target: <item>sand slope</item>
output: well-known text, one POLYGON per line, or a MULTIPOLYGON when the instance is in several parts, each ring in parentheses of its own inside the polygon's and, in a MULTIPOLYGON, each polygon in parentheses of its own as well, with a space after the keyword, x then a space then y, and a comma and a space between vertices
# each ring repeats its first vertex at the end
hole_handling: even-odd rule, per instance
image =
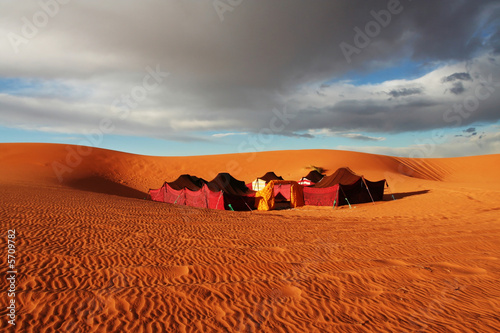
MULTIPOLYGON (((156 332, 160 331, 183 332, 370 332, 379 331, 416 332, 494 332, 499 328, 500 290, 500 182, 497 172, 500 155, 447 159, 416 160, 338 151, 321 150, 193 157, 151 157, 94 149, 59 180, 53 169, 53 162, 64 163, 73 146, 38 144, 0 144, 0 219, 3 230, 16 227, 19 276, 16 299, 20 303, 16 330, 30 332, 156 332), (175 206, 143 200, 148 188, 159 187, 163 180, 173 180, 181 173, 190 173, 209 179, 220 171, 227 171, 247 182, 269 170, 295 180, 307 173, 305 167, 312 164, 326 168, 331 173, 339 166, 347 166, 371 179, 387 178, 398 200, 338 209, 306 207, 294 210, 267 212, 226 212, 175 206)), ((6 308, 1 306, 0 330, 6 328, 6 308)))

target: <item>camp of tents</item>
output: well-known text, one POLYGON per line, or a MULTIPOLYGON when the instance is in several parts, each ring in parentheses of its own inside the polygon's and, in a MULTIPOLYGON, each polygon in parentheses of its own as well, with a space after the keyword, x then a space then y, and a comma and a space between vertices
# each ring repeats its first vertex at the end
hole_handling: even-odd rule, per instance
POLYGON ((150 189, 149 193, 152 200, 160 202, 204 208, 241 211, 262 210, 268 210, 299 207, 305 205, 337 207, 338 206, 379 201, 383 200, 384 189, 387 184, 386 179, 374 182, 367 180, 362 176, 356 174, 348 168, 341 168, 328 177, 314 170, 297 182, 286 180, 272 172, 267 173, 261 177, 257 177, 252 183, 246 184, 227 173, 220 173, 210 181, 190 175, 182 175, 172 182, 166 182, 158 189, 150 189))

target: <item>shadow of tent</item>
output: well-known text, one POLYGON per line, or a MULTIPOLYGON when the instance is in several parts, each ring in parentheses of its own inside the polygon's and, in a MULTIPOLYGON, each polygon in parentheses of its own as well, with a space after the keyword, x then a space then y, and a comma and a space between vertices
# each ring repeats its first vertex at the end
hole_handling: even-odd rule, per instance
MULTIPOLYGON (((429 192, 429 190, 420 190, 422 191, 405 192, 397 193, 393 193, 394 197, 395 200, 400 199, 411 196, 420 195, 425 194, 429 192)), ((383 200, 386 201, 393 200, 391 194, 384 194, 383 200)))
POLYGON ((91 192, 100 193, 114 195, 131 198, 143 199, 148 197, 148 194, 132 188, 122 184, 117 183, 105 178, 97 176, 88 177, 72 181, 67 184, 69 186, 76 189, 91 192))

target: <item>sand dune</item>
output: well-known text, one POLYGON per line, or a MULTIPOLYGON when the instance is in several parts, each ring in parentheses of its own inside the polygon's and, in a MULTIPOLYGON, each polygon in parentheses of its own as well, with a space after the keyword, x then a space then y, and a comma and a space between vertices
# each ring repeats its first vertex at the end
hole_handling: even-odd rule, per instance
MULTIPOLYGON (((96 149, 75 162, 60 178, 54 171, 54 162, 67 165, 68 154, 79 149, 74 146, 39 144, 0 144, 0 213, 3 229, 16 228, 18 254, 17 331, 34 332, 325 332, 495 332, 499 329, 500 289, 500 182, 497 172, 500 155, 445 159, 427 159, 417 160, 331 150, 288 151, 193 157, 150 157, 96 149), (333 210, 327 207, 304 207, 292 210, 264 212, 227 212, 170 205, 143 200, 148 189, 159 187, 164 180, 173 180, 183 172, 209 179, 224 170, 247 182, 271 169, 285 178, 297 179, 306 174, 308 165, 322 166, 331 173, 339 167, 347 166, 373 180, 387 178, 397 199, 333 210)), ((0 330, 8 328, 7 320, 1 320, 0 330)), ((0 316, 6 318, 6 306, 1 306, 0 316)))

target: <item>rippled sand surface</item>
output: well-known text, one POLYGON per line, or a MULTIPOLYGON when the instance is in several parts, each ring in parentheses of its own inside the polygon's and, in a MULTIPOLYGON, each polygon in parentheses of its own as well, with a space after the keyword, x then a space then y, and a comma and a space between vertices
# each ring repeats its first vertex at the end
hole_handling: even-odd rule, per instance
MULTIPOLYGON (((59 181, 53 169, 53 161, 64 163, 68 151, 66 146, 35 144, 0 144, 0 217, 3 231, 2 248, 6 248, 6 230, 15 228, 18 271, 16 329, 20 332, 362 332, 496 332, 500 326, 500 179, 496 176, 500 155, 452 159, 413 160, 365 154, 322 150, 174 158, 141 156, 95 149, 59 181), (227 212, 171 205, 143 200, 148 188, 160 187, 163 181, 187 172, 206 178, 225 170, 246 182, 270 170, 295 181, 308 172, 305 167, 311 164, 322 166, 332 172, 345 165, 373 180, 387 178, 397 199, 380 202, 336 209, 306 206, 298 209, 267 212, 227 212)), ((0 331, 8 328, 5 303, 0 310, 0 331)))

